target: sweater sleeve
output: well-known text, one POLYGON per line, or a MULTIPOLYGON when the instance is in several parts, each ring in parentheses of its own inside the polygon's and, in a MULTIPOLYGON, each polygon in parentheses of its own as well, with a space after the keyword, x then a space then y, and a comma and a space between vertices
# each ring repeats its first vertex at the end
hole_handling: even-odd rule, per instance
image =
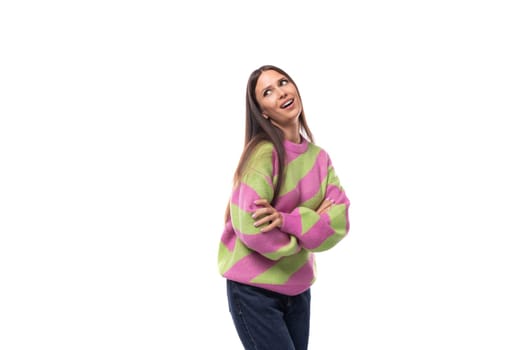
POLYGON ((230 212, 233 229, 239 239, 249 248, 272 260, 278 260, 283 257, 295 254, 301 250, 296 237, 280 230, 272 230, 268 232, 260 232, 261 227, 254 227, 255 220, 252 217, 253 212, 258 208, 254 203, 257 199, 267 199, 270 203, 274 195, 273 182, 273 149, 271 144, 264 144, 257 149, 253 154, 247 165, 239 182, 232 193, 230 204, 230 212))
POLYGON ((282 213, 283 221, 281 231, 289 233, 298 239, 301 246, 309 250, 316 252, 328 250, 334 246, 344 238, 349 231, 349 219, 348 212, 350 203, 328 157, 328 171, 327 175, 325 199, 330 199, 334 201, 334 205, 327 211, 321 215, 317 214, 316 210, 301 206, 296 208, 290 213, 282 213))

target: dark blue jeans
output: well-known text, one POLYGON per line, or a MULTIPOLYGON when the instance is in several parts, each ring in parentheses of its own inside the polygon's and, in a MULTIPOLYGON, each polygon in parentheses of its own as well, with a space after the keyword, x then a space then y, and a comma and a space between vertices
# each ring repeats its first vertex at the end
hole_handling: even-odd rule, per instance
POLYGON ((250 350, 307 350, 308 346, 310 317, 310 289, 296 296, 289 296, 236 282, 227 279, 227 292, 229 307, 237 332, 245 349, 250 350))

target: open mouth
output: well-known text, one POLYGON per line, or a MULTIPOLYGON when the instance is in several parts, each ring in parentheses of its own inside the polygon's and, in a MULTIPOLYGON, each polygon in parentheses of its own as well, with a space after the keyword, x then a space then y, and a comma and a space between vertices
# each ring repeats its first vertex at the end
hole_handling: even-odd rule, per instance
POLYGON ((294 99, 290 99, 286 101, 279 107, 284 109, 292 105, 294 101, 294 99))

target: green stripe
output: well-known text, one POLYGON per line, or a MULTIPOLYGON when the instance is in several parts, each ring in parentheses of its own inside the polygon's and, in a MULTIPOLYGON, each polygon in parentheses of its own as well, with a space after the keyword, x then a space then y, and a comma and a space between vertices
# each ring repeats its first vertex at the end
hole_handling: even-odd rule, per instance
POLYGON ((256 283, 260 283, 283 284, 308 261, 309 253, 303 249, 297 254, 287 257, 283 258, 270 268, 250 281, 256 283))
POLYGON ((253 225, 254 221, 251 213, 241 210, 240 207, 232 203, 231 206, 231 211, 232 215, 231 217, 232 223, 234 228, 244 234, 260 234, 260 228, 258 228, 253 225))
POLYGON ((319 207, 322 202, 323 198, 323 189, 326 188, 325 185, 321 185, 323 186, 320 186, 318 192, 310 199, 302 203, 301 204, 302 207, 310 208, 311 210, 315 210, 319 207))
POLYGON ((246 164, 246 170, 254 169, 257 171, 271 176, 273 168, 272 156, 273 152, 273 145, 267 142, 263 142, 257 146, 248 160, 246 164))
POLYGON ((345 211, 346 206, 343 204, 337 204, 332 207, 328 212, 330 219, 330 225, 334 231, 333 235, 329 237, 318 247, 314 250, 322 251, 330 248, 343 238, 346 226, 346 218, 343 212, 345 211))
POLYGON ((268 176, 252 169, 245 173, 242 179, 242 183, 254 190, 258 194, 259 198, 271 199, 273 195, 273 186, 267 181, 272 179, 268 176))
POLYGON ((231 253, 226 246, 221 242, 219 246, 218 261, 219 259, 219 270, 221 274, 225 273, 228 270, 240 260, 245 257, 252 253, 252 251, 240 242, 237 237, 234 249, 231 253))
POLYGON ((316 162, 318 156, 320 152, 320 149, 309 144, 309 149, 304 153, 299 156, 289 163, 287 165, 285 168, 285 172, 286 176, 280 194, 285 194, 289 192, 295 188, 300 180, 312 169, 316 162))
POLYGON ((284 256, 288 256, 294 254, 297 249, 297 245, 298 246, 296 237, 290 236, 290 242, 286 245, 280 248, 276 251, 274 252, 264 253, 264 256, 268 257, 269 259, 276 260, 284 256))
POLYGON ((339 179, 336 175, 333 166, 330 166, 328 170, 328 174, 327 178, 331 179, 331 180, 330 184, 335 186, 340 187, 340 183, 339 179))
POLYGON ((332 228, 333 228, 336 232, 338 227, 341 230, 345 230, 347 222, 346 215, 344 215, 344 211, 346 210, 346 205, 344 204, 336 204, 338 205, 333 205, 331 209, 328 212, 328 213, 330 217, 330 224, 332 228))
POLYGON ((319 218, 319 216, 314 214, 311 210, 304 207, 300 207, 299 210, 300 215, 301 219, 301 223, 302 227, 301 234, 305 234, 307 232, 318 222, 319 218))

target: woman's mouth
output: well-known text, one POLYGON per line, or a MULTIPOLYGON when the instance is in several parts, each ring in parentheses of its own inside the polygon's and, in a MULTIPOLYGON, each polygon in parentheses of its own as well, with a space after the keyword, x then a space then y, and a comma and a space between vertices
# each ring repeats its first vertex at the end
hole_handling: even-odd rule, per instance
POLYGON ((281 104, 280 108, 285 109, 289 107, 294 103, 294 99, 293 98, 286 101, 282 104, 281 104))

